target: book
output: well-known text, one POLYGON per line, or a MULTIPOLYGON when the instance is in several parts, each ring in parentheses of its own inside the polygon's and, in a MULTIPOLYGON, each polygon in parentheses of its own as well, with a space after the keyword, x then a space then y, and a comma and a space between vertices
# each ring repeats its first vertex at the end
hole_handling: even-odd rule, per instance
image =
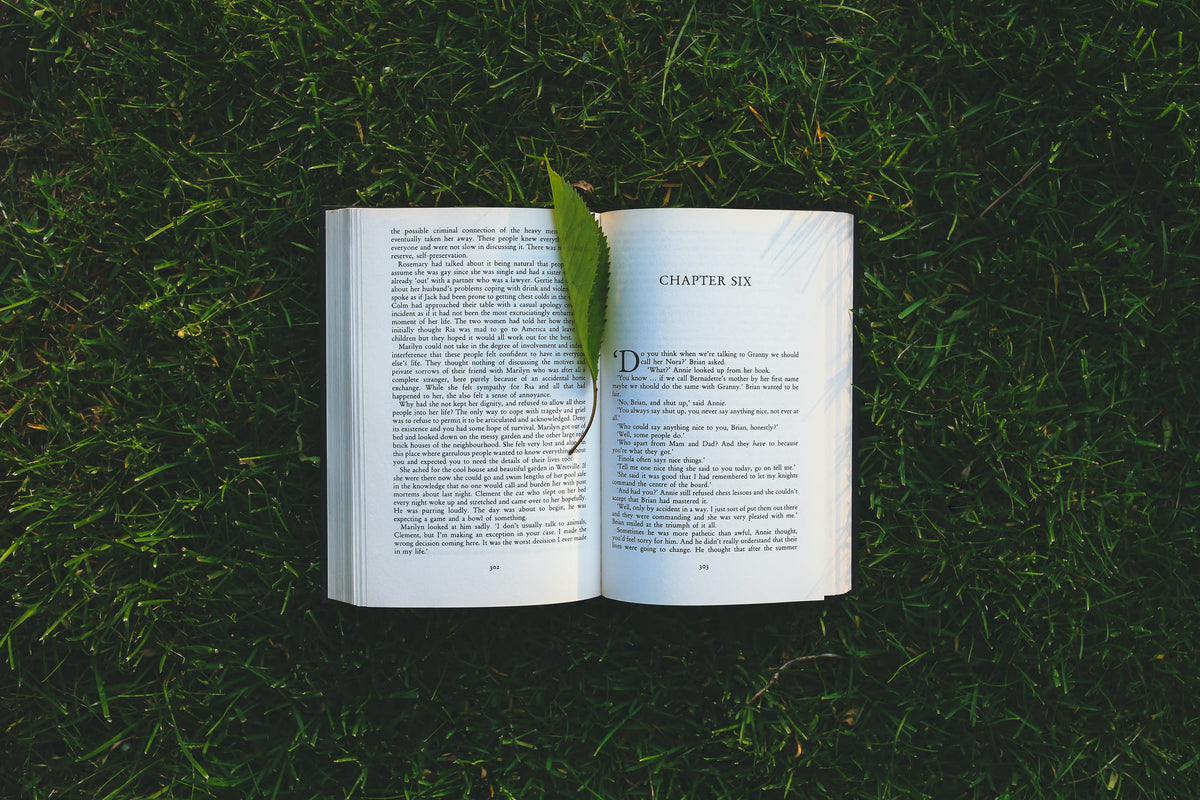
POLYGON ((568 457, 591 412, 593 386, 573 329, 551 210, 523 208, 342 208, 325 211, 327 576, 329 598, 357 605, 391 607, 475 607, 559 603, 601 596, 629 602, 670 605, 722 605, 816 600, 849 591, 851 582, 853 217, 841 212, 710 209, 621 210, 596 215, 611 248, 611 270, 595 423, 581 445, 568 457))

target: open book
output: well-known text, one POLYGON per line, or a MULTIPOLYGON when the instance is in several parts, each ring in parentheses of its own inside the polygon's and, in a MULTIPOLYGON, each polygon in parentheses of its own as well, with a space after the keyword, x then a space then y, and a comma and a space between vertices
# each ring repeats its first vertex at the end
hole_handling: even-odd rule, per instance
POLYGON ((611 279, 596 421, 580 448, 566 455, 588 420, 593 392, 575 337, 550 210, 478 208, 424 209, 345 209, 326 211, 326 296, 328 591, 332 599, 369 607, 500 606, 564 602, 599 596, 651 604, 710 605, 812 600, 850 591, 851 533, 852 216, 833 212, 670 209, 616 211, 598 215, 611 247, 611 279))

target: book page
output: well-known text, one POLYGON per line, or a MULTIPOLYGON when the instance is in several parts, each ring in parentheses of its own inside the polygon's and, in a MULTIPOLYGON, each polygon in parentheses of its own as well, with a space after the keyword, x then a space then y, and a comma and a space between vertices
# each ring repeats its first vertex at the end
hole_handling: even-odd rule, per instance
POLYGON ((354 523, 357 580, 356 604, 377 606, 494 606, 560 602, 595 596, 599 593, 598 464, 595 445, 585 444, 567 457, 590 412, 592 386, 575 342, 550 211, 523 209, 345 209, 335 211, 351 229, 357 251, 361 316, 356 362, 361 393, 354 424, 362 464, 357 489, 362 514, 354 523))
POLYGON ((601 217, 612 248, 612 271, 606 341, 602 353, 604 511, 603 594, 621 600, 661 604, 735 604, 817 599, 849 590, 851 497, 852 216, 825 212, 663 209, 612 212, 601 217))

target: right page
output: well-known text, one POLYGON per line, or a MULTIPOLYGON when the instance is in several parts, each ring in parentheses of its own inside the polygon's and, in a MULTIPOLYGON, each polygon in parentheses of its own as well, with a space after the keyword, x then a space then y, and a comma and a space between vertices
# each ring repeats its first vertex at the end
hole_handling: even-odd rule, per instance
POLYGON ((853 245, 851 214, 830 212, 706 209, 660 209, 611 212, 600 216, 611 247, 612 267, 606 334, 601 363, 603 595, 624 601, 678 605, 741 604, 819 599, 850 589, 853 245))

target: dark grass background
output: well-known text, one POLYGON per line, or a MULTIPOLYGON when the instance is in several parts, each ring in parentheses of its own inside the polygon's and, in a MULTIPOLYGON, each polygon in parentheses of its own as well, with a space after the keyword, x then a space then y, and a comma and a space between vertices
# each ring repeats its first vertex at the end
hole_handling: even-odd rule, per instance
POLYGON ((13 2, 0 3, 0 636, 0 796, 18 798, 785 797, 1194 797, 1200 782, 1198 470, 1200 20, 1187 2, 959 3, 373 2, 13 2), (319 223, 321 205, 549 205, 544 155, 569 179, 590 181, 596 210, 670 205, 850 209, 858 215, 859 558, 857 594, 819 604, 699 609, 645 608, 602 601, 519 610, 363 611, 321 601, 319 223))

